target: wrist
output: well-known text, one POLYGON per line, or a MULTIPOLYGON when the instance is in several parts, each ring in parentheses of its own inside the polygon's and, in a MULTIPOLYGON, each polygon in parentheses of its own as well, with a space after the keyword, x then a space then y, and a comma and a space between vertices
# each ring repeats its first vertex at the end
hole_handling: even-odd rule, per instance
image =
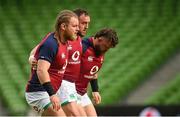
POLYGON ((98 88, 94 88, 93 90, 92 88, 92 92, 95 92, 93 93, 98 92, 99 92, 98 88))
POLYGON ((43 88, 47 91, 48 95, 51 96, 55 94, 55 92, 51 84, 51 82, 46 82, 42 84, 43 88))
POLYGON ((94 79, 90 81, 91 87, 93 92, 98 92, 99 90, 98 83, 97 79, 94 79))

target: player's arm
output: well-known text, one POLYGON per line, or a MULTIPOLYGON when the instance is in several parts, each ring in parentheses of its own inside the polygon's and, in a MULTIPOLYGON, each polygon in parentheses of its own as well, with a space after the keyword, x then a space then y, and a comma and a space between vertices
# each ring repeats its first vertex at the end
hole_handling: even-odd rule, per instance
POLYGON ((38 47, 38 45, 32 49, 29 56, 29 63, 31 66, 33 62, 36 61, 37 64, 37 60, 35 60, 34 56, 36 51, 38 47))
POLYGON ((28 61, 29 59, 29 63, 34 71, 35 70, 37 69, 37 61, 35 57, 34 56, 37 49, 39 45, 36 46, 36 47, 31 50, 30 55, 28 61))
POLYGON ((39 50, 39 53, 37 65, 37 72, 38 78, 43 87, 47 92, 49 95, 53 108, 58 111, 60 108, 60 103, 59 99, 55 93, 55 92, 51 84, 49 72, 48 71, 52 62, 53 61, 56 54, 56 51, 52 51, 53 45, 50 45, 46 43, 47 44, 42 45, 39 50))
POLYGON ((37 74, 40 82, 49 95, 50 97, 50 99, 52 103, 54 109, 58 111, 60 109, 59 100, 57 96, 55 95, 55 91, 54 91, 50 81, 50 79, 49 75, 48 70, 50 66, 50 64, 48 61, 44 60, 40 60, 42 59, 38 60, 37 65, 37 74))
POLYGON ((50 63, 49 62, 45 60, 39 59, 37 63, 37 73, 40 83, 43 84, 47 82, 51 82, 50 81, 48 70, 50 66, 50 63))
POLYGON ((90 81, 92 92, 98 92, 99 91, 98 80, 97 79, 93 79, 90 81))
POLYGON ((97 79, 94 79, 90 81, 91 86, 92 90, 92 94, 94 102, 97 104, 101 103, 101 96, 99 92, 98 81, 97 79))

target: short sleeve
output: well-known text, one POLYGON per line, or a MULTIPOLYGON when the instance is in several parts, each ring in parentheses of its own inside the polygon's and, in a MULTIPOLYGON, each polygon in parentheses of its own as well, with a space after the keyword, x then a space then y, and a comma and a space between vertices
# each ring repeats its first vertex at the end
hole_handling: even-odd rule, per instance
POLYGON ((55 59, 57 50, 57 46, 52 43, 44 42, 46 43, 43 43, 39 49, 39 54, 38 59, 41 59, 49 61, 51 64, 54 59, 55 59))

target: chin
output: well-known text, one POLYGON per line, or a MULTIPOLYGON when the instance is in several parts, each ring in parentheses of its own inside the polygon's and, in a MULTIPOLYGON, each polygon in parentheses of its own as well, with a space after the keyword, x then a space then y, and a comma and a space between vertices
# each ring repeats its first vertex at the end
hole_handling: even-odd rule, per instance
POLYGON ((84 32, 83 34, 85 37, 86 33, 86 32, 84 32))
POLYGON ((77 35, 73 35, 71 39, 72 41, 77 39, 77 35))

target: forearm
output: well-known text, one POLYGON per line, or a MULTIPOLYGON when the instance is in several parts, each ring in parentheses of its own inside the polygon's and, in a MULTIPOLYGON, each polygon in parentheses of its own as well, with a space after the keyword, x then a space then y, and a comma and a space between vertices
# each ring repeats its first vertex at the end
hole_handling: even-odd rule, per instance
POLYGON ((95 103, 96 104, 100 104, 101 102, 101 96, 99 92, 98 81, 97 79, 95 79, 91 80, 90 84, 91 82, 92 93, 93 99, 95 103))
POLYGON ((96 79, 94 79, 90 81, 92 91, 94 92, 98 92, 99 91, 98 80, 96 79))
POLYGON ((48 71, 50 65, 51 64, 46 61, 42 60, 38 60, 38 65, 39 67, 37 69, 37 73, 39 80, 43 87, 47 92, 49 95, 50 96, 54 95, 55 93, 55 92, 52 86, 50 81, 50 77, 48 71))
POLYGON ((37 69, 37 73, 40 83, 42 84, 46 82, 50 82, 50 79, 49 74, 47 70, 39 69, 37 69))

